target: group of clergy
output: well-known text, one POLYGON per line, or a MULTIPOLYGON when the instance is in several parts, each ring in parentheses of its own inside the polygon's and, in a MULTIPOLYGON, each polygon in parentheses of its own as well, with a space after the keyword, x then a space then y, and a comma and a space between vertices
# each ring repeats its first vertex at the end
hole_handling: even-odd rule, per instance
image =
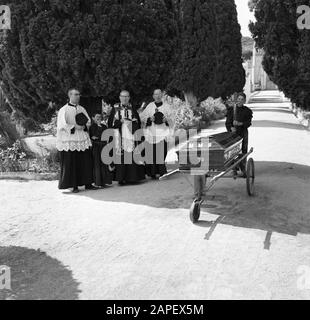
POLYGON ((68 92, 69 102, 59 110, 57 118, 57 133, 56 146, 60 153, 60 168, 59 189, 71 189, 75 193, 79 192, 79 187, 85 186, 86 190, 95 190, 116 181, 121 185, 143 181, 147 175, 154 180, 167 173, 165 164, 168 148, 168 140, 172 132, 172 122, 170 106, 163 102, 163 92, 157 88, 153 93, 153 101, 140 111, 130 104, 130 93, 124 89, 120 94, 120 102, 114 105, 108 113, 95 112, 90 117, 87 112, 80 104, 80 91, 72 87, 68 92), (112 151, 105 147, 109 144, 113 145, 112 151), (110 130, 108 135, 104 134, 106 130, 110 130), (109 137, 108 140, 101 137, 109 137), (142 144, 144 148, 139 148, 142 144))

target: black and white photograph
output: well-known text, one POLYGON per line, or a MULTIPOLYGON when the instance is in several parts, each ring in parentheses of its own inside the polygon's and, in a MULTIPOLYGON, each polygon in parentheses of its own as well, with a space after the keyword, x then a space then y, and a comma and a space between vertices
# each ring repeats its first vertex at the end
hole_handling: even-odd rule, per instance
POLYGON ((103 317, 144 318, 162 316, 172 319, 177 316, 208 318, 208 302, 243 301, 310 300, 310 0, 0 0, 0 300, 91 300, 110 301, 101 311, 103 317))

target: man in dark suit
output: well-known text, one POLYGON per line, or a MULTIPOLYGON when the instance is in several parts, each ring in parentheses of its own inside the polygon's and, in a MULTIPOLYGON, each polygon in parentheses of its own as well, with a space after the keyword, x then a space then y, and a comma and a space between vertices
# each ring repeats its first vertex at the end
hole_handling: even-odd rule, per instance
MULTIPOLYGON (((245 105, 246 99, 246 95, 243 93, 237 93, 237 101, 235 105, 231 107, 228 107, 227 111, 226 126, 228 132, 235 132, 243 138, 242 145, 242 153, 245 154, 248 152, 248 128, 251 126, 252 122, 253 113, 251 109, 245 105)), ((246 158, 240 165, 240 169, 242 170, 244 178, 246 175, 246 158)))

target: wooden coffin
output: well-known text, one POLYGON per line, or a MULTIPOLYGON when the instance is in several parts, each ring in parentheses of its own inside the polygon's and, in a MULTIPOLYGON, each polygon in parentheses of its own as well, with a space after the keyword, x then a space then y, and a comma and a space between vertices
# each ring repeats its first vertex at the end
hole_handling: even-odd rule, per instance
POLYGON ((189 142, 177 152, 179 160, 179 169, 182 171, 201 168, 205 171, 224 171, 237 157, 242 151, 242 138, 237 134, 228 132, 224 132, 207 137, 200 137, 197 139, 189 142))

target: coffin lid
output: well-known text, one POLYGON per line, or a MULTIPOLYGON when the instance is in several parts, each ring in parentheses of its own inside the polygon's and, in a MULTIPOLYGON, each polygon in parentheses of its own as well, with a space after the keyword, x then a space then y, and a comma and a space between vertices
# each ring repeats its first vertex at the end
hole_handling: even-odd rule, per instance
POLYGON ((241 143, 242 139, 240 136, 235 133, 227 132, 224 132, 217 134, 206 137, 200 137, 194 140, 187 142, 187 144, 179 151, 189 151, 198 149, 203 148, 201 149, 209 148, 209 150, 225 150, 231 146, 239 142, 241 143), (208 138, 210 139, 205 139, 208 138))

